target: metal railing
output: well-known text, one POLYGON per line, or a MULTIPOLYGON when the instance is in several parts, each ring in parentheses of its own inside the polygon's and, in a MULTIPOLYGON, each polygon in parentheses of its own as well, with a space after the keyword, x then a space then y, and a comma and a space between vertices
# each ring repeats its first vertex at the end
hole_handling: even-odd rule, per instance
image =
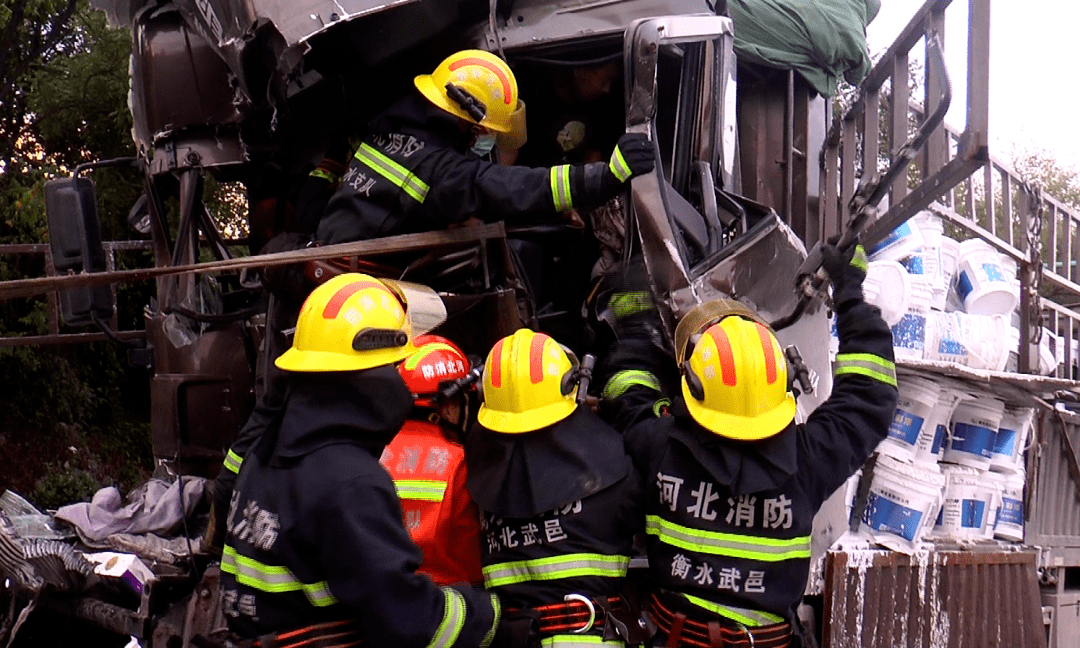
MULTIPOLYGON (((70 333, 62 332, 58 291, 51 291, 44 296, 47 302, 46 335, 14 335, 0 336, 0 347, 50 345, 104 341, 110 338, 102 332, 90 332, 70 333)), ((43 255, 46 276, 56 276, 54 268, 49 244, 2 244, 0 248, 0 255, 43 255)), ((151 249, 151 241, 134 240, 130 241, 107 241, 102 244, 105 251, 106 271, 116 270, 116 256, 118 252, 125 252, 151 249)), ((121 340, 145 339, 145 330, 118 330, 118 319, 115 312, 108 324, 121 340)), ((111 287, 115 300, 116 292, 116 284, 111 287)))
MULTIPOLYGON (((968 0, 968 66, 966 84, 966 127, 952 147, 944 124, 934 129, 920 150, 911 151, 912 125, 918 114, 913 109, 908 82, 910 53, 921 43, 930 62, 935 42, 942 46, 945 33, 945 11, 953 0, 929 0, 920 8, 860 86, 860 92, 846 112, 830 127, 823 152, 823 180, 821 216, 816 228, 807 227, 808 245, 840 232, 847 219, 848 205, 857 194, 867 195, 866 186, 877 181, 881 156, 896 160, 911 159, 910 172, 922 180, 909 187, 909 173, 900 173, 889 186, 888 207, 867 226, 863 239, 872 244, 972 174, 988 158, 989 0, 968 0)), ((934 114, 942 101, 947 99, 949 82, 934 65, 927 65, 922 104, 927 114, 934 114)))

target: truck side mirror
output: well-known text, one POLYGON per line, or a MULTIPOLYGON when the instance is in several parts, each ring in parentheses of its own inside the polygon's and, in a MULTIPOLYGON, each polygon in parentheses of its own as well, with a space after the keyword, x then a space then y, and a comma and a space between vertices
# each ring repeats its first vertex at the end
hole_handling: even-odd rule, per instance
MULTIPOLYGON (((101 237, 94 184, 88 178, 70 177, 48 181, 45 186, 45 199, 53 266, 58 274, 101 272, 106 269, 104 250, 101 237)), ((95 314, 98 321, 111 319, 115 308, 111 286, 59 290, 62 319, 68 326, 82 326, 95 324, 95 314)))

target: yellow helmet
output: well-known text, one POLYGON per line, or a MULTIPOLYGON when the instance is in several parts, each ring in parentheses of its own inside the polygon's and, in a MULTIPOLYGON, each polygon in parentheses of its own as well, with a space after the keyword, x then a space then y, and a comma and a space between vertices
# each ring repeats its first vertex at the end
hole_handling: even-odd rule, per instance
POLYGON ((512 129, 512 118, 518 107, 519 96, 515 76, 507 64, 497 56, 482 50, 463 50, 444 59, 430 75, 417 75, 413 82, 429 101, 446 112, 499 133, 509 133, 512 129))
POLYGON ((519 433, 533 431, 560 421, 570 415, 577 407, 577 379, 576 364, 562 347, 549 336, 526 329, 521 329, 497 342, 487 357, 483 374, 482 403, 478 413, 478 423, 491 430, 503 433, 519 433))
POLYGON ((401 297, 380 280, 365 274, 347 273, 335 277, 313 290, 304 303, 298 317, 292 347, 275 360, 275 366, 287 371, 314 372, 355 371, 395 363, 415 353, 409 321, 401 297))
POLYGON ((737 315, 731 315, 708 327, 697 341, 689 360, 683 363, 682 391, 690 414, 700 425, 721 436, 739 440, 759 440, 778 434, 794 419, 796 408, 795 398, 788 388, 786 359, 778 341, 772 331, 760 322, 737 315))

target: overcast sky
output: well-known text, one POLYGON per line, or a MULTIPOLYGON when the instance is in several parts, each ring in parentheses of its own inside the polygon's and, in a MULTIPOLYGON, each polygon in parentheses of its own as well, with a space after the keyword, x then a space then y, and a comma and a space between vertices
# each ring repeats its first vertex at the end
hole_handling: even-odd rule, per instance
MULTIPOLYGON (((1080 79, 1077 68, 1080 61, 1080 3, 1062 0, 991 0, 990 114, 991 155, 1007 163, 1013 158, 1013 147, 1049 150, 1063 163, 1075 167, 1080 166, 1080 79)), ((947 118, 950 124, 963 128, 963 109, 966 80, 966 28, 967 0, 954 0, 946 12, 946 61, 954 87, 954 106, 947 118)), ((881 10, 866 32, 871 55, 882 53, 923 3, 923 0, 882 0, 881 10)))

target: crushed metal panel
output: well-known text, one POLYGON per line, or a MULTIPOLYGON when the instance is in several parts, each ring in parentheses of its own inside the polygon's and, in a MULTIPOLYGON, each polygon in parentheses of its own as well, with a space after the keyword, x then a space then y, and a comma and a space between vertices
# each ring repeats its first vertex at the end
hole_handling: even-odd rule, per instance
POLYGON ((831 552, 827 555, 823 642, 824 647, 845 648, 865 646, 956 648, 1041 648, 1046 646, 1034 551, 944 551, 922 552, 912 556, 890 551, 831 552))

